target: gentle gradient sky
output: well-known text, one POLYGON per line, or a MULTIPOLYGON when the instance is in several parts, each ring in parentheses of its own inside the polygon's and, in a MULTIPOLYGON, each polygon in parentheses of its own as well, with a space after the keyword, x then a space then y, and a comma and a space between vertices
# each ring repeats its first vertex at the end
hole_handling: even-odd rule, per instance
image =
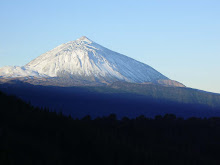
POLYGON ((69 1, 45 0, 0 0, 0 67, 7 65, 16 65, 20 66, 25 64, 45 52, 63 43, 74 40, 84 35, 96 42, 114 51, 121 53, 145 63, 151 66, 170 78, 181 82, 189 87, 220 93, 220 0, 118 0, 113 0, 109 1, 101 0, 73 0, 69 1))

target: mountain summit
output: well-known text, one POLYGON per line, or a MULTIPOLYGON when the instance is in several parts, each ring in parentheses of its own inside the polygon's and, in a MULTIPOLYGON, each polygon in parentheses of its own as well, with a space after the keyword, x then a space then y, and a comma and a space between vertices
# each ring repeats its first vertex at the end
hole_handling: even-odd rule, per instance
POLYGON ((25 77, 52 78, 67 78, 72 79, 92 81, 104 83, 109 83, 117 81, 123 81, 135 83, 153 83, 161 81, 164 82, 169 81, 169 79, 148 65, 137 61, 131 58, 116 52, 110 50, 96 43, 89 39, 85 36, 82 37, 74 41, 72 41, 62 44, 55 48, 43 54, 27 64, 22 67, 6 67, 0 68, 0 76, 4 78, 5 77, 25 77))

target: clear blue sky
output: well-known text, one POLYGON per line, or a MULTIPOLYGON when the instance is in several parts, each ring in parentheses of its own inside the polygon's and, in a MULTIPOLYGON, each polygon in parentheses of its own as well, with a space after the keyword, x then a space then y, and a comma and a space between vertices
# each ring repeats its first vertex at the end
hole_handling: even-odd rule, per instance
POLYGON ((170 78, 181 82, 190 87, 220 93, 220 0, 123 0, 112 0, 108 1, 102 0, 75 0, 68 1, 64 0, 60 1, 53 0, 49 1, 45 0, 39 0, 35 1, 29 0, 0 0, 0 67, 7 65, 23 65, 45 52, 63 43, 74 40, 84 35, 96 42, 108 48, 143 62, 151 66, 170 78))

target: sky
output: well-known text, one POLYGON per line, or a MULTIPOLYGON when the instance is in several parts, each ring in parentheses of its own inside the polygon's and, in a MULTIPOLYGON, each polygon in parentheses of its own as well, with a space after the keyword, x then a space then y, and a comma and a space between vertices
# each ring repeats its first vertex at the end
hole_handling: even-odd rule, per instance
POLYGON ((24 65, 40 55, 50 50, 63 43, 85 36, 99 44, 117 52, 121 53, 151 66, 169 78, 180 82, 189 87, 217 93, 220 93, 220 9, 220 0, 113 0, 109 1, 105 0, 73 0, 69 1, 65 0, 40 0, 36 1, 24 0, 0 0, 0 67, 13 65, 20 66, 24 65))

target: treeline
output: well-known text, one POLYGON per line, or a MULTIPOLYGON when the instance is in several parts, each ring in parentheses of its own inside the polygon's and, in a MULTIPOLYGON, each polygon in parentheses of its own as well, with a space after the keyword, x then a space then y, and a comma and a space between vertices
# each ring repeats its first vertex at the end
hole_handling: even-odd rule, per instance
POLYGON ((106 117, 101 117, 93 119, 89 116, 79 119, 74 119, 70 116, 63 116, 62 113, 50 112, 46 109, 35 108, 28 104, 14 97, 5 95, 0 92, 0 165, 6 165, 64 165, 74 164, 79 165, 89 164, 102 165, 182 165, 220 165, 220 118, 190 118, 188 119, 178 118, 174 115, 170 114, 163 116, 157 116, 154 118, 148 118, 144 116, 140 116, 134 119, 125 118, 117 121, 117 116, 113 114, 106 117))

